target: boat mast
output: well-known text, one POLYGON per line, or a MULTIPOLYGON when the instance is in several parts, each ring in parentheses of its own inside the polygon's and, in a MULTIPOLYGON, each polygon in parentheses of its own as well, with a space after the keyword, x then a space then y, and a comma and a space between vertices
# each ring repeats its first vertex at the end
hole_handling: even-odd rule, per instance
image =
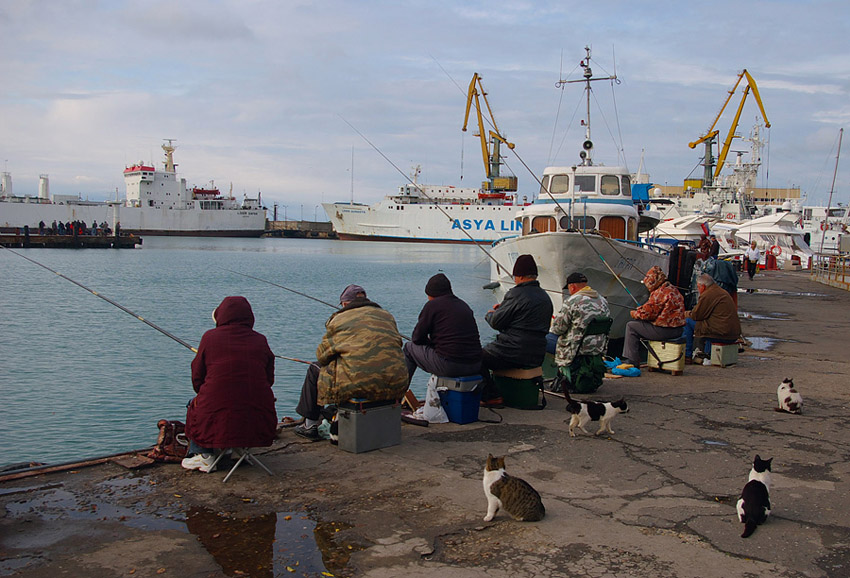
POLYGON ((560 80, 556 83, 556 87, 560 88, 565 84, 570 83, 585 82, 586 104, 586 118, 582 122, 585 127, 585 140, 582 145, 583 150, 580 152, 581 166, 592 166, 592 161, 591 152, 593 147, 593 143, 591 139, 591 82, 596 81, 612 80, 618 81, 616 74, 605 77, 598 77, 594 78, 592 70, 590 66, 591 56, 591 50, 589 46, 585 46, 586 53, 586 57, 581 61, 579 66, 583 69, 583 79, 569 80, 560 80))
POLYGON ((827 207, 826 213, 824 217, 821 242, 819 252, 822 253, 826 232, 830 229, 828 224, 830 209, 834 191, 834 187, 837 174, 838 166, 840 155, 841 146, 843 138, 843 128, 841 128, 839 132, 839 137, 834 172, 827 207))
POLYGON ((173 161, 173 153, 176 148, 173 143, 177 139, 165 139, 168 144, 161 145, 166 157, 165 166, 165 172, 174 173, 176 172, 176 166, 173 161))

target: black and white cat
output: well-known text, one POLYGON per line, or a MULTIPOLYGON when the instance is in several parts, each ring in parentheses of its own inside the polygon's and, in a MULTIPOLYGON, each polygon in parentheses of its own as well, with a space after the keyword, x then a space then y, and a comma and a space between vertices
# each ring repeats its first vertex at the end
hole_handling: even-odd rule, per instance
POLYGON ((545 510, 540 495, 531 485, 519 478, 511 476, 504 471, 504 457, 495 457, 490 454, 487 459, 483 477, 484 492, 488 502, 487 514, 484 518, 485 522, 491 521, 499 509, 503 509, 516 520, 523 521, 539 521, 545 516, 545 510))
POLYGON ((769 487, 771 483, 771 466, 772 458, 764 461, 756 454, 749 476, 749 480, 742 490, 741 497, 738 501, 736 508, 740 522, 746 525, 741 537, 748 538, 755 530, 758 525, 764 523, 770 513, 769 487))
POLYGON ((615 415, 630 411, 626 402, 622 397, 619 401, 609 402, 579 401, 572 400, 567 391, 565 395, 567 402, 566 410, 572 414, 569 425, 569 433, 571 437, 575 437, 575 426, 585 433, 590 433, 584 428, 590 421, 600 421, 600 426, 595 435, 598 435, 606 431, 611 434, 615 433, 611 428, 610 424, 615 415))
POLYGON ((802 408, 802 396, 796 391, 792 378, 785 378, 781 384, 777 387, 777 395, 779 407, 775 411, 797 414, 801 414, 802 408))

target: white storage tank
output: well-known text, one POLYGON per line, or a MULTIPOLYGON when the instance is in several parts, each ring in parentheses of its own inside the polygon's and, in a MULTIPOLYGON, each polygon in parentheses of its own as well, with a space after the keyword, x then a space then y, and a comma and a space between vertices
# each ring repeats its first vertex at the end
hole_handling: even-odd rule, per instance
POLYGON ((39 176, 39 180, 38 195, 39 199, 47 201, 50 200, 49 189, 49 180, 47 174, 42 174, 39 176))

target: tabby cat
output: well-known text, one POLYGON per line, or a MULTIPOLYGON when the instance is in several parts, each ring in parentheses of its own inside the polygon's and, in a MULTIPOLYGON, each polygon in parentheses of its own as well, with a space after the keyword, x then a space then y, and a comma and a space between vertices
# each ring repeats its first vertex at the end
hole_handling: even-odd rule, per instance
POLYGON ((484 521, 491 521, 501 507, 517 521, 539 521, 545 516, 545 510, 540 495, 531 485, 519 478, 511 476, 504 471, 504 457, 495 458, 491 453, 487 459, 483 479, 484 492, 488 502, 488 508, 484 521))

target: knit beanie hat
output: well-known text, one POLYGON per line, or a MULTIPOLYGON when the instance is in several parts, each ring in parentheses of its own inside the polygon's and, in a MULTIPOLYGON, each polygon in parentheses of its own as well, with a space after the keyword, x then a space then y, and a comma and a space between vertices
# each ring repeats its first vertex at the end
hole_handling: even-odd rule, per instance
POLYGON ((514 265, 512 273, 514 277, 538 276, 538 271, 536 263, 532 255, 528 254, 523 254, 518 257, 514 265))
POLYGON ((426 285, 425 290, 426 295, 433 297, 437 297, 450 294, 452 293, 452 288, 449 279, 442 273, 438 273, 430 278, 426 285))

